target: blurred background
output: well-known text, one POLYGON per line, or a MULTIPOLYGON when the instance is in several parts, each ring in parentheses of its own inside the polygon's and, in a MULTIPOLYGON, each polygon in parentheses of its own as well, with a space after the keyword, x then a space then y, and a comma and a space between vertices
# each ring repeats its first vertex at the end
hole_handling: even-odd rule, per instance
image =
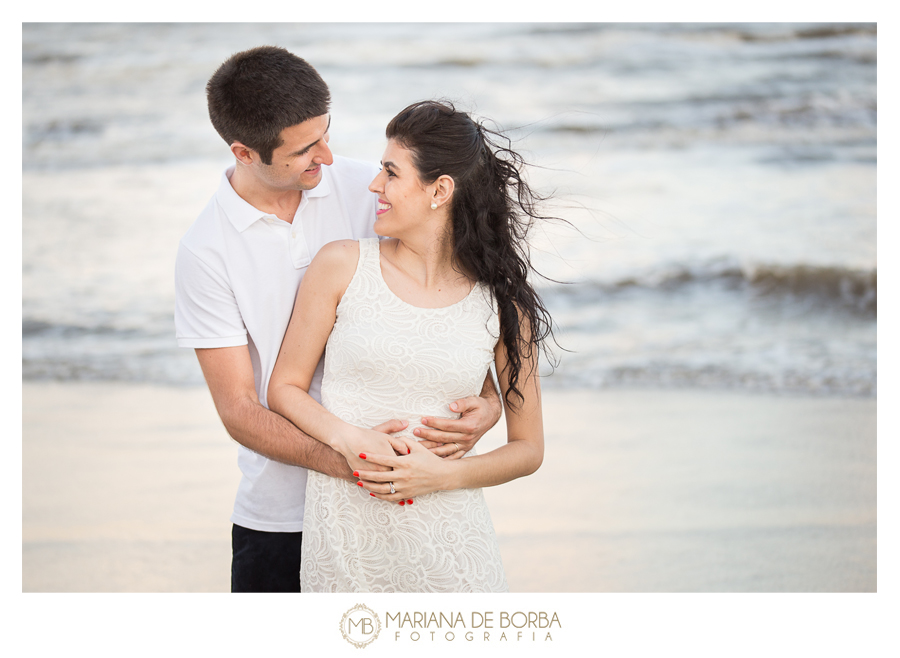
MULTIPOLYGON (((547 392, 695 392, 861 404, 865 450, 850 450, 863 474, 853 483, 865 565, 851 580, 827 580, 825 587, 874 590, 874 445, 877 302, 876 219, 876 29, 874 24, 88 24, 23 24, 23 378, 34 399, 73 383, 137 384, 168 390, 202 390, 203 378, 192 351, 175 347, 173 271, 177 242, 214 192, 231 155, 208 121, 203 87, 211 73, 232 53, 262 44, 281 45, 311 62, 330 86, 333 100, 331 146, 337 154, 377 162, 384 146, 383 127, 396 112, 417 99, 446 98, 507 130, 534 168, 530 180, 540 190, 556 194, 551 213, 570 222, 541 224, 533 234, 533 256, 538 269, 553 281, 536 280, 557 325, 559 367, 545 366, 547 392)), ((735 580, 733 575, 706 583, 711 589, 813 588, 809 580, 735 580)), ((685 590, 685 580, 611 583, 610 588, 685 590)), ((833 470, 849 453, 836 448, 818 486, 828 489, 847 478, 833 470)), ((25 414, 25 442, 53 417, 44 409, 25 414)), ((28 512, 30 474, 25 468, 25 526, 39 517, 28 512)), ((755 412, 737 412, 749 426, 755 412)))
POLYGON ((781 392, 873 396, 876 392, 876 33, 873 25, 503 25, 26 24, 23 31, 23 375, 26 380, 129 380, 181 385, 203 383, 192 352, 174 346, 172 266, 176 242, 211 195, 230 154, 208 122, 203 88, 212 70, 233 52, 261 44, 279 44, 309 60, 322 74, 333 92, 332 149, 342 155, 377 162, 382 154, 384 125, 400 108, 423 98, 446 97, 510 130, 535 165, 532 181, 560 197, 555 211, 579 230, 552 225, 535 232, 535 259, 541 272, 572 285, 542 285, 563 347, 574 351, 545 382, 547 387, 636 385, 718 387, 781 392))

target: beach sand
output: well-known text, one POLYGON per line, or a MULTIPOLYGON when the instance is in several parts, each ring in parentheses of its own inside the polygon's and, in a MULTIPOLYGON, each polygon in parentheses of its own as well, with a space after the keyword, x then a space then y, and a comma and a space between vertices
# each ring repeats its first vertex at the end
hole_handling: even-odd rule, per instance
MULTIPOLYGON (((870 399, 807 398, 688 390, 545 391, 545 462, 536 474, 486 491, 513 592, 872 592, 876 590, 876 400, 870 399)), ((230 512, 239 477, 236 446, 224 431, 206 389, 87 383, 24 383, 23 388, 22 591, 27 592, 226 592, 230 583, 230 512)), ((503 440, 502 423, 481 441, 481 451, 503 440)))

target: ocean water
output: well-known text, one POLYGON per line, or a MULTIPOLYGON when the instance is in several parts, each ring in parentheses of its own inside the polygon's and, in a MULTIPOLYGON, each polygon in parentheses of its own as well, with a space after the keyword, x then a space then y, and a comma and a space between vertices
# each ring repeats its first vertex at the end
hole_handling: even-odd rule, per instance
POLYGON ((233 52, 264 44, 282 45, 313 63, 329 84, 333 96, 332 147, 337 154, 378 162, 386 123, 401 107, 421 98, 447 98, 508 130, 530 163, 535 187, 555 193, 550 212, 566 221, 542 224, 533 233, 532 254, 538 269, 551 280, 535 279, 557 324, 558 366, 545 365, 546 387, 664 386, 869 397, 876 396, 877 265, 876 254, 876 30, 873 24, 432 24, 85 24, 23 24, 23 377, 27 380, 111 380, 193 385, 204 381, 192 352, 175 346, 173 272, 176 243, 215 190, 230 153, 208 122, 203 86, 216 67, 233 52))

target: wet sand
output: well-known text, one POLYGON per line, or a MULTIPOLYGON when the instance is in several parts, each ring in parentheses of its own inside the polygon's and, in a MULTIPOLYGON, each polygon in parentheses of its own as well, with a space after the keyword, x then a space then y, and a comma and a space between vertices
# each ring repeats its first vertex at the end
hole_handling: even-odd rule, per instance
MULTIPOLYGON (((874 592, 876 588, 876 400, 867 399, 804 398, 701 391, 616 390, 544 392, 546 451, 544 464, 535 475, 486 491, 513 592, 874 592)), ((220 424, 207 389, 114 384, 28 383, 23 385, 22 493, 22 592, 226 592, 230 586, 230 512, 239 477, 235 446, 220 424)), ((497 428, 482 441, 482 449, 503 440, 497 428)))

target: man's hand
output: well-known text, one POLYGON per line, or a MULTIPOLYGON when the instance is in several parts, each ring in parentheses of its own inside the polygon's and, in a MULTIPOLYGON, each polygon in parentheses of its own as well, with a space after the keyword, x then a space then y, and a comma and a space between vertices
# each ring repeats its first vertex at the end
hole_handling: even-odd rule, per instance
POLYGON ((434 417, 424 417, 421 422, 428 427, 414 429, 414 435, 422 440, 420 444, 435 454, 448 459, 458 459, 468 452, 483 435, 497 423, 501 414, 501 405, 498 397, 489 397, 472 396, 455 401, 450 405, 450 409, 461 414, 460 419, 453 419, 434 417))

